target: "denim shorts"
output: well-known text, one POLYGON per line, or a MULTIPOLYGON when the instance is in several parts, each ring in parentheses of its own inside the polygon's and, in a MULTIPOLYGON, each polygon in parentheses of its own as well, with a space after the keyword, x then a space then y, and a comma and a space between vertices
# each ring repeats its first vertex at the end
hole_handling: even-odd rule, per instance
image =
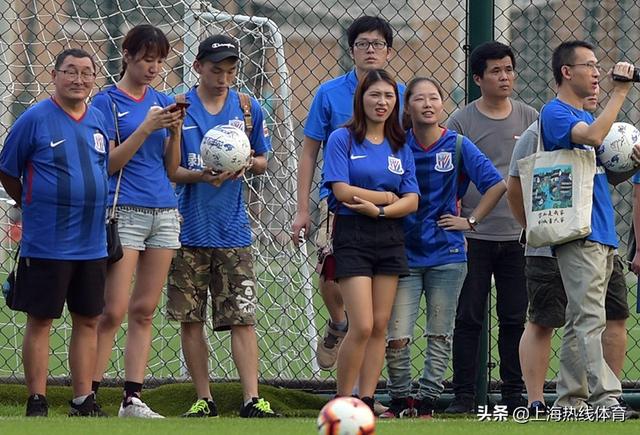
POLYGON ((152 208, 125 205, 116 207, 116 216, 118 220, 118 231, 122 247, 140 251, 150 248, 179 249, 181 245, 179 239, 181 218, 177 208, 152 208))

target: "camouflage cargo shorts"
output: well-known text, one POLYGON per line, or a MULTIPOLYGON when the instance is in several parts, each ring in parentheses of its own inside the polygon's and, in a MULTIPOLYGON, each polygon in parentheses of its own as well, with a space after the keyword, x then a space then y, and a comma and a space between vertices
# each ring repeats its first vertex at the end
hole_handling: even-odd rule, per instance
POLYGON ((213 327, 217 331, 226 330, 235 325, 254 325, 256 320, 255 315, 257 298, 252 256, 250 247, 225 249, 217 248, 201 248, 183 247, 177 251, 171 266, 168 279, 168 298, 166 314, 168 319, 183 322, 206 322, 206 312, 209 292, 211 294, 213 327))

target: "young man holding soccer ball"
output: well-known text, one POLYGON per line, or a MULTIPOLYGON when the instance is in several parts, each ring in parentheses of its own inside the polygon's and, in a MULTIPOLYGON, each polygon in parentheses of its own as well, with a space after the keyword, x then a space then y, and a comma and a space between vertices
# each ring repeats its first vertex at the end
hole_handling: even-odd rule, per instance
POLYGON ((186 101, 189 105, 184 123, 180 166, 174 177, 180 212, 184 218, 180 239, 182 247, 176 254, 169 273, 167 315, 169 319, 181 322, 181 342, 186 364, 194 383, 198 399, 183 416, 188 417, 217 417, 217 410, 209 388, 208 348, 204 333, 208 293, 212 294, 214 331, 230 330, 232 353, 242 386, 244 403, 240 411, 240 417, 276 417, 269 403, 258 396, 258 345, 254 326, 257 300, 256 285, 251 252, 251 230, 242 193, 242 175, 246 169, 255 174, 263 174, 267 167, 267 154, 272 147, 259 103, 254 99, 250 99, 250 116, 242 110, 244 96, 229 88, 235 83, 239 59, 239 49, 235 40, 225 35, 213 35, 201 42, 192 68, 199 74, 199 84, 186 93, 186 101), (218 125, 230 125, 238 127, 248 133, 253 153, 245 168, 238 172, 215 173, 203 165, 200 149, 201 142, 207 131, 218 125), (247 131, 249 119, 253 128, 247 131))

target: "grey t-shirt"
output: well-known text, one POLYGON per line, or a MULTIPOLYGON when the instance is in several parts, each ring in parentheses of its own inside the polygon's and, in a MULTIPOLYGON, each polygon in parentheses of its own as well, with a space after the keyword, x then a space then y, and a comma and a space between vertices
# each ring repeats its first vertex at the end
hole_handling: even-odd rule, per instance
MULTIPOLYGON (((538 135, 538 124, 537 121, 530 125, 516 142, 509 167, 509 176, 515 177, 519 177, 519 169, 517 163, 517 161, 532 154, 536 151, 538 135)), ((525 256, 534 256, 553 257, 552 252, 550 247, 534 248, 527 245, 525 251, 525 256)))
MULTIPOLYGON (((487 117, 478 110, 475 101, 469 104, 464 108, 457 111, 451 116, 447 124, 448 128, 466 136, 487 156, 506 180, 508 170, 516 140, 538 116, 537 111, 533 108, 521 102, 511 99, 512 111, 506 118, 498 120, 487 117)), ((518 240, 521 228, 509 209, 504 195, 496 206, 480 223, 474 232, 468 230, 464 235, 469 238, 495 241, 507 241, 518 240)), ((468 217, 481 199, 481 194, 472 183, 462 200, 462 216, 468 217)))

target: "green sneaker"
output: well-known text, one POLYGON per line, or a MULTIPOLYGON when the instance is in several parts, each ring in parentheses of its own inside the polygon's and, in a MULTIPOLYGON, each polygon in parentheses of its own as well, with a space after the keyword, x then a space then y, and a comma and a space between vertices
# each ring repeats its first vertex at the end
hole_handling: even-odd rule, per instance
POLYGON ((182 415, 182 417, 218 417, 217 407, 213 400, 200 399, 195 402, 187 412, 182 415))
POLYGON ((241 408, 240 413, 240 417, 245 418, 269 418, 280 417, 280 415, 275 413, 270 407, 270 403, 262 398, 257 398, 253 397, 251 402, 241 408))

